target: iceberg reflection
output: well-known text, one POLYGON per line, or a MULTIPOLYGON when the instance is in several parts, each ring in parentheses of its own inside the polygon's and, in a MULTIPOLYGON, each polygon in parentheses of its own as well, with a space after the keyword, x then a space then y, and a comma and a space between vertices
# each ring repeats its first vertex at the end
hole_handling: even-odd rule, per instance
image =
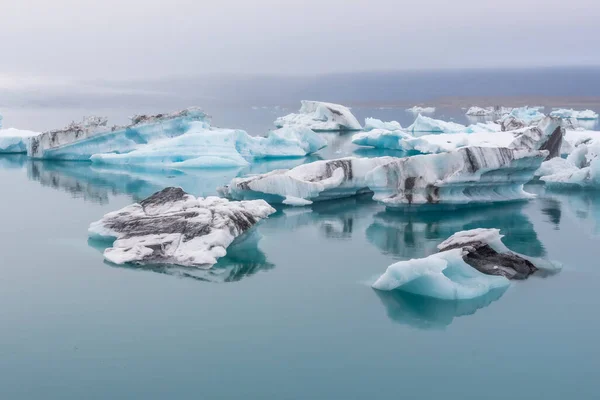
POLYGON ((411 294, 397 290, 387 292, 375 290, 376 293, 385 307, 388 316, 393 322, 414 327, 420 329, 443 329, 451 324, 455 318, 474 314, 479 310, 488 306, 502 296, 506 290, 505 288, 491 291, 485 295, 469 300, 443 300, 411 294))
MULTIPOLYGON (((272 269, 276 266, 269 262, 266 256, 258 247, 261 236, 255 228, 239 237, 228 247, 226 256, 222 258, 211 268, 205 269, 172 265, 140 265, 130 264, 118 265, 105 261, 105 264, 115 268, 121 268, 152 272, 205 282, 218 283, 225 283, 236 282, 251 276, 261 271, 267 271, 272 269)), ((101 252, 112 245, 112 242, 93 239, 89 239, 88 244, 93 248, 101 252)))
POLYGON ((498 228, 506 235, 504 241, 507 246, 516 252, 539 258, 545 254, 545 250, 537 235, 531 222, 523 212, 526 203, 520 203, 496 204, 485 206, 459 209, 450 211, 445 210, 433 211, 426 213, 403 213, 387 210, 375 214, 373 223, 368 227, 366 232, 369 242, 385 253, 404 259, 417 258, 436 253, 438 244, 455 233, 476 228, 498 228))

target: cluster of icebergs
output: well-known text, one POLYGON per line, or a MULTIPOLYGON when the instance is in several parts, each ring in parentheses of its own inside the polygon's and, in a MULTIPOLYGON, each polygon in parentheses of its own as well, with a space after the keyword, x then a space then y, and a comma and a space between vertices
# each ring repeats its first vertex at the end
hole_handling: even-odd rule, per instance
MULTIPOLYGON (((193 108, 169 114, 134 116, 129 125, 109 127, 105 118, 87 118, 62 129, 40 133, 11 133, 7 130, 0 130, 0 144, 6 149, 27 153, 30 158, 88 161, 97 165, 139 165, 172 169, 195 168, 241 167, 261 158, 302 157, 322 149, 327 143, 320 131, 359 131, 351 137, 355 145, 401 150, 415 154, 408 157, 349 157, 317 161, 288 169, 278 169, 259 174, 234 178, 218 191, 222 197, 195 197, 178 188, 167 188, 138 203, 107 215, 90 226, 89 237, 112 240, 112 244, 103 254, 112 263, 171 264, 189 267, 210 267, 226 254, 227 247, 276 210, 270 204, 306 206, 319 201, 341 199, 370 192, 373 199, 387 208, 418 211, 475 204, 529 199, 535 195, 524 191, 524 185, 535 179, 550 185, 600 186, 600 145, 595 132, 570 129, 564 118, 576 118, 573 112, 567 117, 546 116, 537 108, 470 108, 469 115, 494 115, 496 121, 466 125, 438 120, 418 113, 413 124, 404 129, 397 121, 386 122, 367 117, 364 128, 347 107, 330 103, 303 101, 300 111, 277 119, 273 130, 264 137, 254 137, 241 130, 213 127, 208 116, 201 109, 193 108)), ((422 260, 403 261, 390 267, 374 286, 378 289, 396 289, 442 299, 470 299, 507 286, 508 279, 523 279, 538 270, 548 267, 544 262, 511 252, 502 245, 497 229, 458 233, 440 245, 440 252, 422 260)))

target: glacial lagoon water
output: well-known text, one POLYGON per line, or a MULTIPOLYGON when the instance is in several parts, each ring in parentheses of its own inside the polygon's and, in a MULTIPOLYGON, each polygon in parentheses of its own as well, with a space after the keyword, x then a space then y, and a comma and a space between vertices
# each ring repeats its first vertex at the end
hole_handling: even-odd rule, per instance
MULTIPOLYGON (((423 214, 392 212, 364 197, 319 203, 305 208, 284 207, 260 225, 246 241, 231 249, 211 272, 167 267, 146 268, 116 266, 103 262, 101 244, 87 241, 88 223, 167 186, 179 186, 196 195, 208 195, 235 176, 294 166, 311 160, 355 154, 374 157, 383 153, 352 146, 349 135, 327 134, 331 147, 307 159, 260 162, 243 170, 151 171, 142 168, 114 169, 87 164, 32 161, 21 155, 0 156, 0 180, 4 183, 0 211, 0 247, 2 274, 0 289, 0 399, 318 399, 441 398, 458 399, 597 398, 600 348, 597 343, 600 273, 600 196, 593 192, 547 192, 537 184, 527 189, 540 195, 532 201, 423 214), (513 283, 508 290, 471 301, 446 302, 398 293, 379 293, 369 285, 395 261, 426 256, 455 231, 481 227, 502 229, 507 247, 520 253, 560 261, 565 265, 560 273, 513 283)), ((383 118, 405 111, 363 110, 365 114, 383 118)), ((254 123, 261 128, 269 114, 254 123)))

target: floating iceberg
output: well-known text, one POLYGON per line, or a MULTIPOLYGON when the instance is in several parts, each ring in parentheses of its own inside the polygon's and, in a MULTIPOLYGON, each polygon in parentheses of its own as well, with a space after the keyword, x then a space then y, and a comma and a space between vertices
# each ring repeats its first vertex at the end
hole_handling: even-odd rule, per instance
POLYGON ((560 266, 541 259, 536 259, 512 252, 502 243, 502 236, 497 229, 474 229, 457 233, 438 246, 440 252, 423 259, 415 259, 399 262, 388 267, 387 271, 372 285, 375 289, 389 291, 398 289, 413 294, 447 300, 462 300, 471 299, 486 295, 491 291, 507 287, 510 279, 525 279, 539 269, 545 269, 556 272, 560 266))
POLYGON ((584 120, 591 120, 598 119, 598 113, 588 109, 588 110, 579 111, 571 109, 557 109, 550 113, 551 116, 563 118, 567 119, 584 120))
POLYGON ((439 120, 434 119, 429 117, 423 116, 419 114, 412 125, 407 128, 407 131, 414 133, 421 133, 425 132, 436 133, 448 133, 463 132, 466 130, 466 126, 456 123, 439 120))
POLYGON ((514 109, 511 108, 498 106, 481 108, 483 107, 473 106, 468 109, 466 113, 467 116, 482 117, 497 117, 508 114, 514 109))
POLYGON ((337 104, 313 101, 302 101, 300 110, 298 114, 293 113, 276 119, 275 126, 279 128, 286 127, 306 127, 316 131, 328 131, 361 130, 362 128, 360 124, 356 118, 347 107, 337 104))
POLYGON ((425 154, 447 152, 470 146, 487 147, 503 147, 522 148, 530 150, 542 150, 552 148, 551 157, 559 155, 564 129, 561 129, 559 119, 548 117, 538 123, 538 126, 509 132, 500 132, 499 125, 492 123, 480 123, 467 127, 463 133, 433 134, 415 137, 401 130, 394 131, 374 130, 367 132, 362 132, 354 135, 352 141, 358 145, 399 150, 410 152, 417 152, 425 154), (554 133, 554 143, 548 142, 554 133), (548 146, 544 147, 547 142, 548 146))
POLYGON ((502 131, 509 131, 531 126, 536 124, 546 117, 546 115, 540 112, 541 107, 526 107, 513 108, 510 113, 504 116, 500 121, 502 131))
POLYGON ((555 188, 600 188, 600 140, 595 142, 579 144, 566 159, 557 158, 544 162, 536 173, 540 178, 548 187, 555 188))
POLYGON ((2 129, 3 125, 3 117, 0 113, 0 129, 2 129))
POLYGON ((30 140, 34 137, 39 135, 41 133, 26 130, 22 130, 11 128, 5 129, 0 129, 0 153, 27 153, 27 145, 30 140))
POLYGON ((201 122, 191 122, 187 132, 174 138, 160 140, 124 154, 109 153, 92 155, 91 159, 93 163, 157 166, 164 168, 231 168, 249 165, 247 160, 267 158, 283 158, 302 157, 315 152, 326 146, 327 141, 309 128, 283 128, 270 132, 267 137, 253 137, 241 130, 210 128, 201 122))
POLYGON ((239 236, 253 227, 257 223, 276 211, 264 201, 231 202, 217 197, 197 198, 186 193, 182 189, 170 187, 163 190, 142 201, 106 215, 100 220, 91 224, 89 228, 89 236, 93 239, 107 239, 114 240, 113 247, 105 250, 104 257, 109 261, 116 264, 132 263, 141 264, 169 264, 198 267, 210 267, 216 263, 217 259, 225 256, 227 247, 239 236))
POLYGON ((430 113, 434 113, 436 109, 435 107, 428 107, 418 106, 414 106, 405 110, 408 112, 410 112, 416 114, 421 114, 421 113, 425 114, 430 113))
POLYGON ((533 151, 491 147, 469 147, 446 153, 399 158, 392 157, 364 158, 353 157, 309 163, 287 170, 277 170, 261 175, 233 179, 229 185, 220 189, 221 193, 233 199, 252 199, 261 198, 273 203, 309 204, 314 201, 343 198, 370 191, 374 192, 374 199, 389 207, 403 207, 411 205, 436 204, 440 203, 453 205, 486 202, 508 201, 529 198, 533 196, 523 190, 523 184, 530 181, 549 151, 533 151))
POLYGON ((108 127, 106 118, 93 117, 84 119, 83 123, 73 123, 63 129, 45 132, 30 140, 28 146, 28 155, 33 158, 69 160, 89 160, 93 154, 108 153, 124 153, 129 152, 149 143, 159 140, 178 136, 186 132, 192 122, 202 123, 206 127, 210 126, 209 117, 201 110, 197 108, 191 108, 170 114, 144 115, 138 115, 133 117, 130 125, 108 127))
POLYGON ((365 121, 364 131, 369 131, 377 129, 387 130, 392 131, 401 130, 402 128, 399 122, 395 121, 385 122, 381 120, 373 118, 366 118, 365 121))

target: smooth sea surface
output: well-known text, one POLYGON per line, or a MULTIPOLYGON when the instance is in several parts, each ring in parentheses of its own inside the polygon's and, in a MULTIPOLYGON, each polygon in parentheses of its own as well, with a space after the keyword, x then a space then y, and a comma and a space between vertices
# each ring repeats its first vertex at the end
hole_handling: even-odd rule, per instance
MULTIPOLYGON (((168 186, 179 186, 196 195, 212 195, 233 177, 294 166, 306 162, 349 155, 373 156, 397 153, 358 148, 350 143, 351 134, 327 133, 329 147, 304 159, 265 161, 240 170, 149 171, 143 168, 107 168, 80 162, 33 161, 22 155, 0 155, 0 271, 0 399, 440 399, 598 399, 600 358, 598 310, 600 306, 600 193, 591 191, 553 192, 533 183, 526 188, 539 196, 531 201, 423 213, 388 211, 366 196, 319 203, 303 208, 280 207, 211 270, 111 265, 102 259, 103 244, 87 241, 89 223, 168 186), (468 301, 441 301, 396 292, 382 294, 369 286, 393 262, 427 256, 437 251, 436 246, 457 231, 481 227, 500 229, 506 245, 514 251, 563 263, 562 272, 513 283, 507 291, 468 301)), ((149 109, 135 103, 93 107, 84 98, 81 104, 7 106, 0 109, 5 125, 42 130, 59 127, 80 116, 100 113, 117 122, 149 109)), ((244 128, 255 134, 265 134, 276 117, 294 111, 302 97, 290 92, 284 107, 243 100, 234 106, 207 108, 218 126, 244 128)), ((353 112, 362 120, 365 116, 399 120, 405 127, 415 117, 399 105, 383 105, 391 94, 383 91, 381 104, 353 105, 353 112)), ((435 99, 435 89, 426 89, 414 102, 439 107, 433 117, 467 123, 462 106, 435 99)), ((530 96, 549 108, 560 107, 536 86, 511 96, 530 96)), ((151 108, 172 111, 167 102, 153 104, 151 108)), ((590 95, 577 88, 560 96, 590 95)), ((335 85, 324 99, 335 97, 335 85)))

